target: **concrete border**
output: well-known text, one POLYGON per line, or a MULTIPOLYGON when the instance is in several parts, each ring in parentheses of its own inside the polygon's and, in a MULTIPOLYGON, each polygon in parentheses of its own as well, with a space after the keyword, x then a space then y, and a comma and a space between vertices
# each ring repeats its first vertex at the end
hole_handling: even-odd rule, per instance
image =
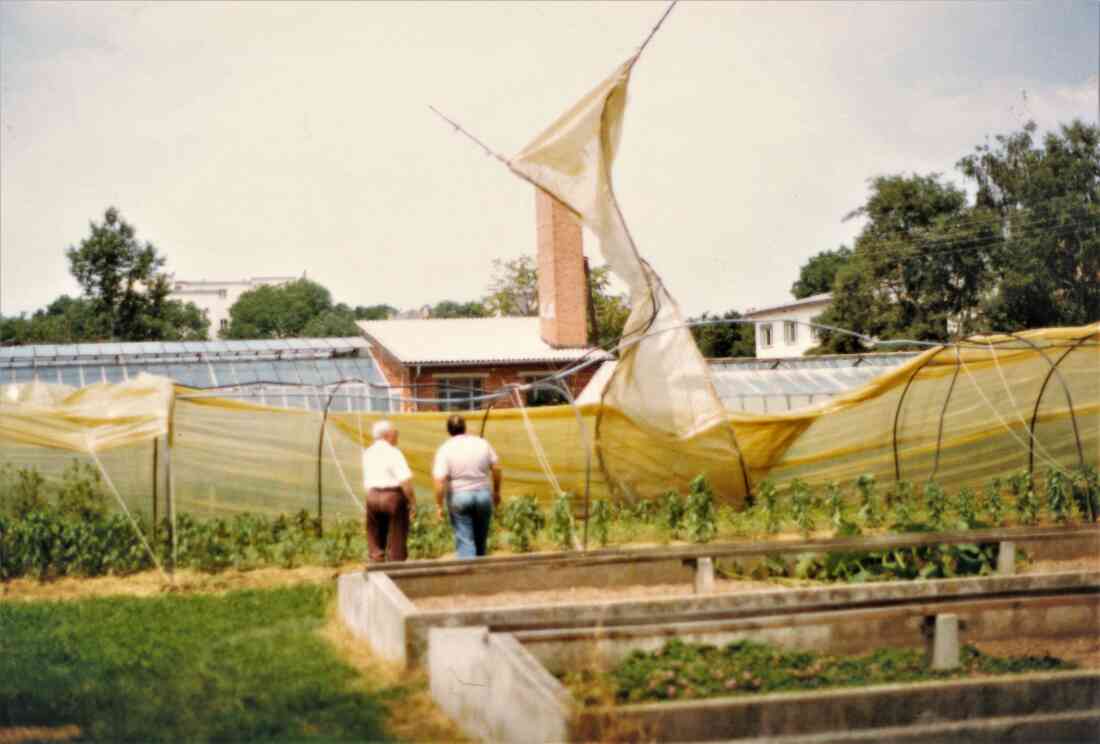
POLYGON ((864 609, 838 609, 795 614, 779 614, 698 622, 665 621, 643 625, 519 631, 514 633, 518 641, 553 674, 595 665, 612 666, 634 651, 657 651, 671 638, 720 646, 739 640, 754 640, 792 649, 849 654, 880 647, 923 647, 929 640, 928 620, 953 614, 963 626, 958 635, 959 643, 1028 638, 1088 637, 1100 627, 1100 592, 1055 596, 1027 603, 1014 599, 990 599, 933 601, 864 609))
MULTIPOLYGON (((981 596, 1006 599, 1043 592, 1051 593, 1100 592, 1100 571, 841 585, 745 593, 725 593, 587 603, 526 605, 446 610, 418 610, 403 592, 406 577, 375 572, 340 577, 341 610, 345 622, 384 658, 409 665, 419 662, 427 652, 429 631, 435 627, 487 626, 495 631, 590 628, 615 628, 650 624, 655 616, 667 623, 732 619, 774 614, 877 607, 923 600, 945 603, 981 596), (367 609, 345 605, 345 595, 349 602, 367 603, 367 609), (364 584, 370 589, 353 593, 350 588, 364 584)), ((539 586, 539 569, 532 569, 522 585, 539 586)))
POLYGON ((649 738, 662 741, 715 741, 754 737, 771 740, 775 737, 817 733, 830 742, 830 731, 841 734, 960 721, 974 722, 986 719, 1031 717, 1056 711, 1066 713, 1100 714, 1100 670, 1074 671, 826 690, 803 693, 780 693, 684 702, 618 706, 614 708, 581 711, 574 720, 570 732, 573 741, 598 740, 605 726, 633 725, 644 730, 649 738))

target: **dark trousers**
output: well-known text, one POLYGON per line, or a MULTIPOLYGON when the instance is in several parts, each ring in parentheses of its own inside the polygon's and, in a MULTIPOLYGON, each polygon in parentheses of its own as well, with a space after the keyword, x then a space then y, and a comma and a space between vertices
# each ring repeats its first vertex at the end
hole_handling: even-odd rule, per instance
POLYGON ((409 530, 409 506, 403 491, 399 488, 377 489, 373 488, 368 491, 367 498, 366 529, 369 553, 369 557, 372 562, 383 562, 387 560, 387 552, 389 561, 404 561, 407 557, 407 538, 409 530))

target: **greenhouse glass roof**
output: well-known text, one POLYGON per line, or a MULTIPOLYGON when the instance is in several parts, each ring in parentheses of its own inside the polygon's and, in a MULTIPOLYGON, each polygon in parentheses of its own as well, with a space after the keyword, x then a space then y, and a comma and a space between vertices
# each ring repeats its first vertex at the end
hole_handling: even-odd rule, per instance
POLYGON ((369 344, 360 337, 342 338, 258 340, 224 340, 204 342, 142 342, 0 347, 0 384, 37 381, 80 387, 102 382, 119 383, 144 372, 169 377, 181 385, 201 389, 217 388, 217 396, 246 400, 269 405, 322 409, 337 382, 358 379, 375 385, 355 383, 342 384, 332 397, 332 410, 390 410, 390 401, 383 377, 367 351, 369 344))

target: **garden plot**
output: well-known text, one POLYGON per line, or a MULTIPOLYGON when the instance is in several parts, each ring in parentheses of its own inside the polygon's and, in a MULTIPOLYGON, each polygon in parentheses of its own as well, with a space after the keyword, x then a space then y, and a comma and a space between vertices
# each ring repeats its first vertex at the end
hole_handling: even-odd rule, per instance
MULTIPOLYGON (((640 551, 598 551, 586 554, 551 554, 490 558, 479 561, 419 562, 380 566, 340 577, 340 610, 346 624, 384 658, 403 664, 416 664, 426 653, 428 630, 433 627, 487 626, 495 630, 529 630, 637 625, 660 619, 721 617, 734 613, 765 613, 779 607, 854 604, 926 595, 938 586, 956 586, 959 594, 985 591, 983 583, 923 581, 879 584, 834 584, 808 589, 784 589, 762 583, 707 581, 714 560, 774 554, 822 553, 973 542, 1009 541, 1035 555, 1067 560, 1096 552, 1100 544, 1100 529, 1047 529, 1001 530, 788 542, 734 543, 640 551)), ((998 577, 1007 591, 1025 591, 1032 581, 1028 577, 998 577)))

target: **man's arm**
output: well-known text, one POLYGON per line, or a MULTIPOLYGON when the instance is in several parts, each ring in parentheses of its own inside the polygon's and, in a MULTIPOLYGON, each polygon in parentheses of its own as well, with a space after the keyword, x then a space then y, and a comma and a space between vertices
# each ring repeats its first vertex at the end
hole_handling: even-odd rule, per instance
POLYGON ((414 520, 416 516, 416 511, 417 507, 416 503, 415 492, 413 488, 411 477, 401 482, 400 487, 404 494, 408 505, 410 520, 414 520))
POLYGON ((440 478, 433 478, 437 509, 437 513, 440 519, 443 519, 444 513, 444 503, 447 492, 447 481, 446 477, 440 478))
POLYGON ((501 496, 502 471, 499 465, 495 464, 491 468, 493 491, 492 496, 494 506, 500 506, 501 496))

